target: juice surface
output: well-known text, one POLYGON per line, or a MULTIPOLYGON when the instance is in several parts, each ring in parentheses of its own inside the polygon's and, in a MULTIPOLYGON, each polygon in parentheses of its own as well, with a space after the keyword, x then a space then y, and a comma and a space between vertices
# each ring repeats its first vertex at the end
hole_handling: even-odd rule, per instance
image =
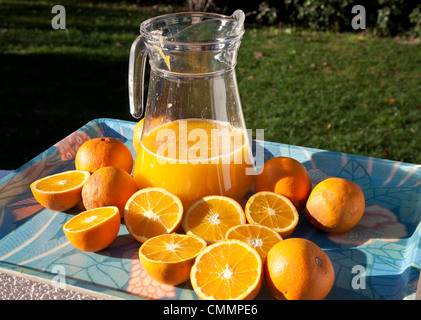
POLYGON ((232 128, 229 123, 196 119, 188 119, 167 123, 155 128, 142 139, 135 162, 133 176, 139 188, 151 186, 162 187, 178 196, 186 209, 197 200, 208 195, 225 195, 240 201, 254 183, 255 173, 250 145, 246 134, 241 130, 232 128))

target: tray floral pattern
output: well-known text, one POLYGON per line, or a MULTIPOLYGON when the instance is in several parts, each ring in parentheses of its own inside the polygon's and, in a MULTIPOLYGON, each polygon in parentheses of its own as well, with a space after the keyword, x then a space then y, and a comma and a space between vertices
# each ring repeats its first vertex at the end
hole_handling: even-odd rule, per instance
MULTIPOLYGON (((303 237, 315 242, 329 255, 335 270, 335 284, 326 299, 414 299, 421 265, 421 165, 412 164, 263 141, 252 141, 253 150, 264 150, 264 160, 278 156, 289 156, 301 162, 309 172, 314 185, 327 178, 334 176, 348 179, 358 184, 363 190, 366 200, 366 209, 362 220, 352 229, 344 233, 330 234, 319 231, 312 227, 301 213, 298 226, 291 237, 303 237)), ((74 169, 74 157, 79 146, 89 139, 103 136, 114 137, 124 142, 135 155, 132 145, 134 122, 111 119, 98 119, 91 121, 12 173, 0 180, 0 268, 16 271, 41 278, 52 283, 63 283, 95 291, 115 298, 132 299, 198 299, 188 282, 175 286, 169 286, 158 283, 147 275, 138 259, 138 251, 140 244, 131 237, 122 223, 115 241, 106 249, 96 253, 80 252, 69 243, 62 230, 63 224, 74 215, 77 211, 57 212, 44 208, 33 198, 29 185, 36 179, 55 173, 74 169)), ((271 299, 270 294, 263 287, 258 299, 271 299)))

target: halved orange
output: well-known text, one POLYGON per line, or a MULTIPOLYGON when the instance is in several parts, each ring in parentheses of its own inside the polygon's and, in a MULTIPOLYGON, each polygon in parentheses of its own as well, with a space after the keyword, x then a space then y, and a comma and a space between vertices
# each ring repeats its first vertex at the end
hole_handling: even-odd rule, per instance
POLYGON ((236 239, 247 243, 255 249, 259 254, 263 262, 265 262, 267 254, 272 247, 279 242, 283 240, 281 236, 271 228, 262 225, 254 224, 243 224, 232 227, 228 230, 226 234, 226 239, 236 239))
POLYGON ((117 236, 120 226, 120 214, 117 207, 112 206, 110 207, 102 207, 81 212, 66 222, 63 226, 63 231, 70 242, 79 250, 91 252, 99 251, 109 246, 117 236))
POLYGON ((209 300, 211 299, 222 300, 234 299, 239 300, 251 299, 255 298, 261 288, 262 278, 262 261, 257 251, 247 244, 238 240, 223 240, 210 245, 199 254, 191 270, 191 282, 194 290, 200 299, 209 300))
POLYGON ((291 234, 297 225, 299 218, 296 208, 290 200, 286 197, 273 192, 263 191, 252 195, 246 203, 245 212, 247 220, 250 224, 258 224, 266 226, 276 231, 284 238, 291 234))
POLYGON ((35 181, 30 185, 31 190, 36 200, 43 206, 49 209, 57 211, 64 211, 73 207, 82 200, 81 191, 84 185, 90 176, 89 171, 75 170, 71 170, 64 172, 50 175, 35 181))
POLYGON ((191 268, 197 255, 207 246, 206 242, 198 237, 189 235, 172 233, 160 235, 152 238, 143 243, 139 250, 139 258, 146 272, 154 279, 159 282, 169 285, 176 285, 189 280, 191 268))
POLYGON ((246 223, 245 213, 239 203, 233 199, 225 196, 214 195, 212 196, 207 196, 194 203, 189 209, 183 218, 182 227, 187 234, 195 235, 205 240, 208 244, 225 239, 226 231, 233 226, 246 223))
POLYGON ((125 206, 124 221, 128 231, 135 239, 142 243, 151 238, 159 235, 174 232, 180 225, 183 215, 183 207, 179 198, 175 195, 162 188, 151 187, 142 189, 136 192, 130 197, 125 206))

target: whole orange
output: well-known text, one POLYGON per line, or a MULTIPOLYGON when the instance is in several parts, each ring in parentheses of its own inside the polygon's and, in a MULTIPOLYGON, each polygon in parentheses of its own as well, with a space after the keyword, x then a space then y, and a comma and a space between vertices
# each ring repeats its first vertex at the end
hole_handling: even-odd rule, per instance
POLYGON ((136 152, 138 151, 141 139, 142 132, 143 130, 144 118, 137 122, 137 123, 134 128, 133 137, 133 147, 136 152))
MULTIPOLYGON (((140 144, 142 136, 144 124, 144 118, 140 120, 139 120, 135 126, 134 128, 133 137, 133 147, 136 152, 137 152, 140 146, 140 144)), ((148 121, 146 130, 149 132, 155 128, 156 127, 161 125, 169 120, 165 117, 166 116, 161 115, 160 116, 152 118, 148 121)))
POLYGON ((122 169, 110 166, 108 167, 104 167, 97 170, 93 173, 85 184, 82 189, 82 197, 84 206, 88 210, 100 207, 110 206, 114 206, 118 207, 121 217, 123 217, 125 204, 128 200, 138 189, 136 184, 132 176, 122 169))
POLYGON ((315 186, 308 199, 306 206, 306 216, 309 222, 319 229, 328 232, 344 232, 355 226, 361 218, 365 209, 365 197, 360 187, 351 181, 340 178, 328 178, 315 186))
POLYGON ((108 137, 104 137, 100 138, 95 138, 87 141, 81 145, 76 154, 75 161, 75 166, 77 170, 84 170, 92 173, 102 167, 111 166, 117 167, 122 169, 129 173, 131 173, 133 165, 133 157, 130 150, 124 143, 117 139, 108 137))
POLYGON ((310 177, 305 167, 298 161, 292 158, 286 157, 276 157, 270 159, 264 163, 256 178, 254 192, 267 191, 275 192, 288 198, 295 206, 299 210, 304 208, 308 197, 311 191, 312 185, 310 177))
POLYGON ((270 290, 275 297, 280 300, 320 300, 325 298, 330 291, 333 285, 335 277, 333 266, 327 254, 318 246, 314 242, 301 238, 290 238, 279 242, 272 247, 268 253, 265 265, 265 279, 270 290))

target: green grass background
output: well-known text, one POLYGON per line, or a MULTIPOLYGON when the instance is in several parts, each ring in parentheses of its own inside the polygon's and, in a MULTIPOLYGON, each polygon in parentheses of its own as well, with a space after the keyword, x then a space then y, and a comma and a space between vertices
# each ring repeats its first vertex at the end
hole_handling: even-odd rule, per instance
MULTIPOLYGON (((238 58, 237 79, 247 127, 251 129, 264 129, 264 140, 421 164, 421 45, 401 39, 372 37, 368 34, 319 32, 264 26, 247 23, 238 58)), ((51 24, 53 3, 46 1, 0 1, 0 122, 1 146, 0 169, 16 169, 92 119, 106 117, 135 121, 129 113, 127 79, 129 48, 138 33, 140 23, 146 18, 168 12, 167 7, 63 1, 59 2, 66 7, 67 30, 53 30, 51 24)))

